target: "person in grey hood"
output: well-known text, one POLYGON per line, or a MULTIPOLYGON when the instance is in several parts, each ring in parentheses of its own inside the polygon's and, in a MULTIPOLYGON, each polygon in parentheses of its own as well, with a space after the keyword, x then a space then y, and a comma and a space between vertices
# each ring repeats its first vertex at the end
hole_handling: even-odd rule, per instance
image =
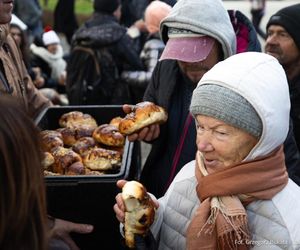
MULTIPOLYGON (((151 227, 151 231, 154 237, 159 240, 159 249, 168 250, 190 250, 213 249, 217 250, 274 249, 299 249, 300 241, 300 231, 299 227, 300 189, 288 176, 284 160, 283 144, 289 129, 289 118, 290 106, 288 85, 284 70, 275 58, 267 54, 255 52, 246 52, 234 55, 216 65, 203 76, 194 91, 191 100, 190 111, 195 119, 197 134, 197 150, 194 160, 185 165, 177 175, 164 196, 158 200, 155 220, 151 227)), ((120 222, 124 222, 124 204, 119 194, 115 208, 116 215, 120 222)), ((122 188, 126 181, 122 180, 117 183, 122 188)))
MULTIPOLYGON (((141 182, 147 186, 148 190, 158 197, 162 196, 176 174, 185 164, 193 159, 196 151, 195 130, 193 119, 188 110, 192 93, 197 83, 207 71, 220 61, 236 53, 236 36, 228 14, 221 1, 201 0, 180 0, 173 7, 168 16, 161 21, 160 28, 161 37, 166 45, 161 57, 153 72, 150 82, 145 92, 143 100, 152 102, 165 108, 168 113, 168 121, 163 126, 155 125, 145 128, 138 133, 128 136, 129 140, 141 140, 152 143, 152 147, 141 174, 141 182)), ((129 112, 131 107, 125 105, 124 110, 129 112)))

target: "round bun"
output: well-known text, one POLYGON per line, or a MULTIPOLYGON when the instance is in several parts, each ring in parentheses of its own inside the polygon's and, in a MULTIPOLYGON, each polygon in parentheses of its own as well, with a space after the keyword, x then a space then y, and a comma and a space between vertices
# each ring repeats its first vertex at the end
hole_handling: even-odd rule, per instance
POLYGON ((41 131, 40 136, 41 134, 41 140, 42 148, 44 152, 50 152, 56 148, 59 147, 63 146, 63 139, 61 133, 57 131, 51 130, 43 130, 45 131, 41 131))
POLYGON ((83 114, 82 112, 76 111, 71 111, 73 112, 69 112, 62 115, 59 120, 59 124, 61 127, 76 128, 81 127, 92 128, 94 129, 98 126, 96 121, 91 115, 87 114, 83 114))
POLYGON ((96 141, 105 145, 112 146, 120 147, 124 145, 125 143, 125 138, 118 130, 114 125, 107 124, 103 124, 94 130, 93 135, 93 137, 96 141))
POLYGON ((61 174, 66 174, 69 167, 70 166, 74 163, 77 162, 82 162, 82 160, 80 156, 71 149, 66 148, 62 147, 58 147, 52 152, 55 162, 52 168, 53 168, 53 172, 61 174))
POLYGON ((167 112, 161 107, 151 102, 143 102, 139 103, 135 106, 134 111, 126 115, 121 121, 119 125, 119 131, 123 134, 128 135, 136 132, 143 128, 153 124, 160 124, 166 122, 166 121, 168 117, 167 112))
POLYGON ((81 156, 85 155, 90 149, 96 146, 96 144, 95 140, 91 137, 81 137, 72 147, 73 151, 77 153, 81 156))
POLYGON ((121 163, 122 156, 119 152, 105 149, 101 148, 96 148, 96 147, 89 150, 88 153, 83 156, 83 162, 85 166, 91 170, 95 171, 96 170, 103 171, 115 169, 119 167, 120 167, 121 163))
POLYGON ((94 129, 87 127, 83 126, 85 127, 68 128, 70 127, 60 128, 56 130, 61 133, 63 141, 65 146, 73 146, 80 138, 87 137, 91 137, 93 133, 94 129))

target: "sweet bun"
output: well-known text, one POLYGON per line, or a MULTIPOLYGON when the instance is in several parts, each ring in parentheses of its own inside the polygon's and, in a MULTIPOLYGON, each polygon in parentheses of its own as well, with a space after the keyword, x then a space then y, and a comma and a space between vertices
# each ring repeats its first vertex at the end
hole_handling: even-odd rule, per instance
POLYGON ((40 132, 41 139, 41 143, 42 149, 44 152, 50 152, 55 148, 63 146, 63 139, 61 133, 57 132, 59 131, 49 130, 45 130, 40 132))
POLYGON ((82 162, 82 160, 80 156, 71 149, 62 147, 57 147, 52 153, 55 161, 53 166, 52 168, 54 173, 64 174, 68 173, 68 169, 73 163, 78 162, 82 162))
POLYGON ((88 127, 82 126, 84 127, 81 127, 69 128, 70 127, 60 128, 56 130, 61 133, 63 141, 65 146, 73 146, 80 138, 85 137, 91 137, 93 133, 94 129, 92 129, 88 127))
POLYGON ((78 140, 77 141, 72 147, 73 150, 81 156, 82 156, 87 153, 90 149, 96 146, 96 144, 95 140, 91 137, 83 137, 78 140))
POLYGON ((75 111, 71 111, 73 112, 69 112, 62 115, 59 120, 59 125, 62 127, 76 128, 77 127, 83 127, 95 129, 98 126, 96 121, 91 115, 82 113, 83 112, 75 111))
POLYGON ((123 118, 119 116, 114 118, 108 123, 111 125, 116 126, 114 127, 119 128, 119 125, 122 119, 123 118))
POLYGON ((44 170, 48 170, 54 163, 55 162, 54 158, 52 154, 48 152, 43 152, 42 167, 43 165, 44 170))
POLYGON ((85 168, 83 164, 84 163, 77 161, 79 162, 76 162, 72 164, 66 169, 65 174, 66 175, 84 175, 85 173, 85 168))
POLYGON ((119 152, 105 149, 101 148, 92 148, 92 149, 88 151, 88 153, 83 156, 83 162, 85 166, 91 170, 101 171, 112 170, 120 166, 121 164, 121 160, 122 156, 119 152))
POLYGON ((113 146, 120 147, 124 145, 125 143, 125 138, 118 130, 115 126, 107 124, 103 124, 94 130, 93 134, 93 138, 98 142, 109 146, 113 146))
POLYGON ((164 108, 161 107, 151 102, 142 102, 135 105, 134 111, 126 115, 120 122, 119 126, 119 130, 122 134, 127 135, 134 133, 138 131, 143 128, 153 124, 160 124, 166 122, 166 121, 168 117, 167 113, 164 108))
POLYGON ((136 181, 129 181, 123 186, 122 191, 122 198, 124 202, 125 206, 125 222, 124 226, 125 232, 125 240, 126 244, 130 249, 135 247, 134 235, 138 234, 144 237, 147 233, 154 220, 155 212, 154 204, 152 200, 146 190, 142 184, 136 181))
POLYGON ((67 146, 71 146, 76 143, 77 140, 76 137, 75 129, 67 127, 63 128, 60 128, 56 130, 61 133, 64 145, 67 146))
POLYGON ((44 176, 59 176, 60 174, 52 172, 53 171, 44 170, 43 174, 44 172, 44 176))

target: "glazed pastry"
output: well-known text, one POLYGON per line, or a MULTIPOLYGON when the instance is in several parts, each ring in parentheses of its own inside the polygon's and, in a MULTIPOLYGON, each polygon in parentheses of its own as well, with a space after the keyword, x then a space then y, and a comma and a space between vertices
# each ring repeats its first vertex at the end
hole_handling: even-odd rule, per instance
POLYGON ((124 186, 122 190, 122 197, 124 201, 125 207, 125 225, 124 223, 125 231, 125 239, 126 245, 130 248, 135 248, 134 236, 136 233, 144 237, 147 233, 154 220, 155 212, 154 204, 152 200, 146 190, 142 184, 136 181, 128 181, 124 186))
POLYGON ((166 122, 166 121, 168 117, 167 113, 164 108, 161 107, 150 102, 142 102, 137 104, 132 112, 128 114, 120 121, 119 126, 119 130, 122 134, 127 135, 134 133, 142 129, 143 128, 153 124, 160 124, 166 122))

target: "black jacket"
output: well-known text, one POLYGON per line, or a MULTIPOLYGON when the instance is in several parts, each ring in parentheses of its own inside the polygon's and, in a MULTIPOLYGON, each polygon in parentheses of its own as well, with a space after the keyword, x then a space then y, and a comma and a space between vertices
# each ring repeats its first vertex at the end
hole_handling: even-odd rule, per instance
POLYGON ((114 16, 103 13, 98 13, 96 12, 74 35, 72 39, 72 46, 73 46, 79 43, 84 45, 88 47, 108 47, 119 68, 120 73, 124 69, 143 70, 143 64, 139 56, 139 54, 132 39, 126 34, 126 29, 119 24, 114 16))
POLYGON ((195 159, 196 147, 196 134, 195 125, 193 120, 188 128, 177 166, 173 165, 174 156, 180 142, 180 138, 183 133, 185 121, 189 112, 190 97, 196 84, 193 84, 182 75, 176 61, 169 60, 159 61, 155 68, 151 81, 147 88, 144 96, 144 100, 150 101, 165 108, 169 115, 168 121, 160 127, 160 136, 156 140, 152 142, 152 148, 143 169, 141 177, 141 182, 146 186, 148 191, 159 197, 163 195, 170 182, 182 167, 188 162, 195 159))

